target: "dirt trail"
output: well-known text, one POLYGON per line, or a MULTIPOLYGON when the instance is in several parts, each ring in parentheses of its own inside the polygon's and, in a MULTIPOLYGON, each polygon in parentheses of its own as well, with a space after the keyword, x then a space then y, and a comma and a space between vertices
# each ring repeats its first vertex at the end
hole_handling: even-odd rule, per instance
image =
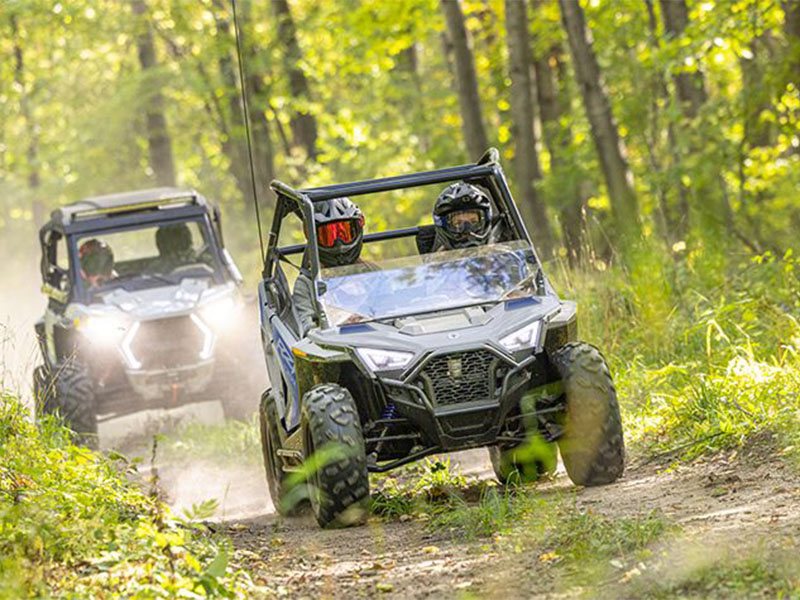
MULTIPOLYGON (((280 596, 345 598, 382 596, 403 598, 454 597, 465 591, 480 597, 559 596, 553 572, 541 563, 536 555, 500 556, 489 539, 462 543, 431 535, 419 521, 382 523, 374 519, 365 527, 335 531, 320 531, 310 516, 287 519, 267 512, 254 518, 226 522, 223 527, 258 581, 280 596)), ((632 517, 656 510, 681 527, 681 536, 662 551, 675 570, 681 568, 681 561, 710 560, 726 549, 761 540, 800 539, 800 479, 784 462, 755 455, 746 457, 721 456, 709 461, 670 469, 649 465, 632 465, 619 483, 601 488, 581 489, 575 492, 576 507, 612 517, 632 517)), ((573 489, 565 475, 561 474, 552 482, 540 486, 541 494, 555 494, 573 489)))

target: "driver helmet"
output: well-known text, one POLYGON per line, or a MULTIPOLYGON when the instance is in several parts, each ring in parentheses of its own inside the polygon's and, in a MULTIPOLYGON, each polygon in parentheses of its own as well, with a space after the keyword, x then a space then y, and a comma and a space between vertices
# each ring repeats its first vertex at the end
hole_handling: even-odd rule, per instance
POLYGON ((112 250, 106 242, 95 238, 83 242, 79 248, 79 259, 81 271, 81 276, 92 285, 98 285, 112 277, 114 264, 114 255, 112 250))
POLYGON ((345 196, 315 203, 314 217, 320 262, 325 267, 331 267, 352 264, 359 259, 363 243, 364 216, 358 206, 345 196))
POLYGON ((462 182, 458 182, 450 185, 441 192, 435 203, 433 211, 433 218, 436 229, 437 246, 448 249, 452 249, 483 245, 487 243, 491 229, 492 215, 492 208, 490 199, 486 192, 474 185, 462 182))
POLYGON ((190 254, 192 247, 192 238, 190 230, 186 223, 178 223, 176 224, 164 225, 159 227, 156 233, 156 245, 160 256, 171 258, 182 258, 190 254))

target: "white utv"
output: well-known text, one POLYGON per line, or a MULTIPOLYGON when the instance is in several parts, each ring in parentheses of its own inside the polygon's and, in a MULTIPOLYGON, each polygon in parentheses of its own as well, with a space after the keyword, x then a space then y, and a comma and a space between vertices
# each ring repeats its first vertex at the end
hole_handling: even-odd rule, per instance
POLYGON ((250 382, 257 386, 258 374, 243 368, 236 356, 248 335, 245 302, 240 291, 241 275, 223 244, 219 210, 194 190, 161 188, 89 198, 53 211, 49 222, 40 230, 42 291, 47 298, 46 313, 35 325, 43 362, 33 373, 36 417, 57 413, 84 444, 95 445, 98 421, 155 408, 170 408, 193 402, 219 399, 227 417, 240 418, 257 407, 247 390, 250 382))

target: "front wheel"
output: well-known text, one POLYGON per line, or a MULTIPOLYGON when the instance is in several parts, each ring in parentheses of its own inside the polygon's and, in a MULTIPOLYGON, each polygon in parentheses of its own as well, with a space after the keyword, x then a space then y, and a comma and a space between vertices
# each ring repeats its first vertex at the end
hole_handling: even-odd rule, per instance
POLYGON ((369 485, 364 441, 358 412, 354 401, 348 390, 336 384, 323 384, 315 387, 305 394, 302 401, 301 420, 304 436, 306 458, 304 468, 308 478, 309 498, 317 521, 321 527, 342 527, 363 524, 367 516, 367 505, 369 498, 369 485))
POLYGON ((61 419, 66 426, 73 431, 75 442, 94 449, 98 446, 98 429, 94 389, 86 367, 74 361, 67 361, 60 364, 53 373, 42 366, 38 367, 34 373, 35 414, 38 422, 44 415, 53 415, 61 419))
POLYGON ((586 343, 569 343, 555 352, 551 359, 562 378, 566 403, 566 411, 563 436, 557 441, 567 473, 574 484, 589 486, 608 484, 618 479, 624 471, 624 445, 621 418, 615 388, 605 361, 598 349, 586 343))

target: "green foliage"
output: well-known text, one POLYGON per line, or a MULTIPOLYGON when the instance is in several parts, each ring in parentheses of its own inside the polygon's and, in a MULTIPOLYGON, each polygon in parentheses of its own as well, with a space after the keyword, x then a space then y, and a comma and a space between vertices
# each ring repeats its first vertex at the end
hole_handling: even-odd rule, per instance
POLYGON ((798 305, 798 267, 790 250, 779 259, 770 253, 747 260, 722 262, 722 270, 710 278, 693 269, 692 255, 679 264, 661 265, 671 285, 654 299, 652 286, 634 284, 634 277, 615 268, 598 272, 598 264, 572 271, 563 270, 559 275, 570 295, 579 301, 581 336, 600 345, 609 360, 623 404, 627 435, 636 448, 658 453, 678 449, 677 455, 694 456, 704 451, 737 446, 761 431, 778 435, 785 447, 795 447, 800 424, 798 341, 800 330, 796 317, 798 305))
MULTIPOLYGON (((237 572, 229 561, 232 550, 226 539, 213 537, 201 526, 173 519, 158 501, 144 494, 137 485, 127 480, 126 471, 132 467, 119 455, 112 459, 72 445, 66 432, 52 420, 45 421, 40 429, 29 421, 26 410, 17 399, 2 394, 0 403, 0 597, 16 598, 26 596, 71 597, 242 597, 253 588, 246 574, 237 572)), ((190 517, 209 514, 210 506, 198 506, 190 517)))
POLYGON ((530 488, 521 487, 504 489, 491 487, 486 489, 477 504, 457 499, 446 506, 437 508, 429 525, 432 530, 464 539, 491 538, 500 551, 518 554, 535 552, 539 562, 545 564, 560 564, 570 576, 569 584, 596 584, 599 576, 608 571, 610 560, 619 565, 632 564, 648 555, 654 543, 676 529, 655 512, 627 518, 612 518, 578 508, 570 496, 545 496, 530 488))
POLYGON ((677 569, 677 573, 668 573, 655 582, 650 577, 638 583, 635 595, 641 598, 672 598, 676 597, 693 598, 729 598, 733 597, 762 598, 793 598, 800 595, 800 583, 797 557, 787 553, 758 550, 746 557, 725 555, 711 560, 698 558, 695 565, 690 564, 677 569))

